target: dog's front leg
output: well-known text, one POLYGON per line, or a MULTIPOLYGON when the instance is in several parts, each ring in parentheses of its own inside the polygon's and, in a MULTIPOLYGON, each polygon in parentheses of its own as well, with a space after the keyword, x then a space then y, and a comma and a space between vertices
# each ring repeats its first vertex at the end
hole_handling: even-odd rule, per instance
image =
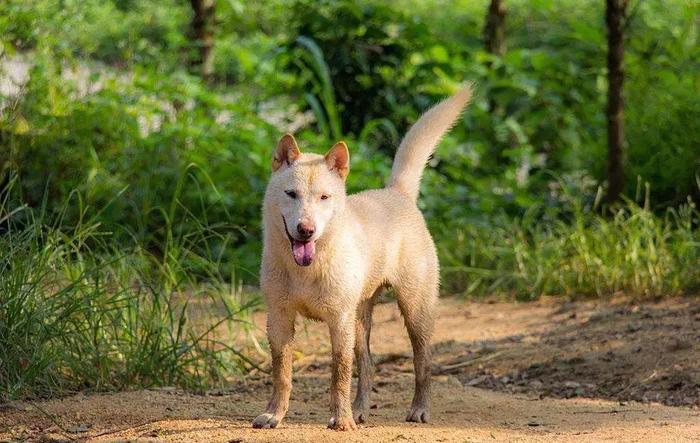
POLYGON ((292 384, 292 351, 291 346, 294 336, 294 315, 285 309, 271 308, 268 314, 267 326, 268 336, 272 356, 273 392, 265 412, 257 417, 253 422, 253 428, 275 428, 282 421, 288 410, 292 384))
POLYGON ((353 357, 355 338, 355 316, 345 314, 328 322, 332 346, 331 402, 331 417, 328 424, 329 428, 337 430, 351 430, 357 427, 353 418, 350 398, 353 357))

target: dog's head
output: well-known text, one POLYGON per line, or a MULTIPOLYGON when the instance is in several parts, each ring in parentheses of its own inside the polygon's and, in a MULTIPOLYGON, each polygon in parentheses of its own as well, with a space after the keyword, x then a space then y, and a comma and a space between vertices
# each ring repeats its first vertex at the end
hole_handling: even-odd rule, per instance
POLYGON ((275 212, 266 216, 280 219, 271 221, 284 229, 290 243, 292 256, 299 266, 309 266, 315 258, 317 240, 321 238, 336 214, 343 210, 346 198, 345 181, 349 171, 349 153, 346 144, 342 141, 337 143, 323 156, 316 154, 302 154, 293 136, 288 134, 282 137, 278 143, 272 162, 272 176, 269 183, 266 198, 275 212))

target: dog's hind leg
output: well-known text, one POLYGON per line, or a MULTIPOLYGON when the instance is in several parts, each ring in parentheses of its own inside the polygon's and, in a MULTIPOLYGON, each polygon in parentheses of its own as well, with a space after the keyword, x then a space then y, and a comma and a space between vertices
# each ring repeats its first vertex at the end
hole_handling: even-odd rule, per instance
POLYGON ((352 405, 354 420, 358 423, 365 423, 369 417, 369 398, 371 390, 371 380, 373 372, 373 364, 370 352, 370 334, 372 323, 372 314, 375 297, 383 290, 379 287, 370 299, 364 300, 358 307, 357 311, 355 345, 355 359, 357 366, 358 381, 356 397, 352 405))
POLYGON ((431 365, 431 352, 430 343, 433 330, 434 318, 434 309, 437 299, 438 291, 437 270, 424 278, 416 278, 415 274, 411 276, 413 280, 407 279, 396 286, 398 302, 411 342, 413 350, 415 381, 415 390, 411 406, 405 421, 426 423, 429 419, 429 404, 431 365))

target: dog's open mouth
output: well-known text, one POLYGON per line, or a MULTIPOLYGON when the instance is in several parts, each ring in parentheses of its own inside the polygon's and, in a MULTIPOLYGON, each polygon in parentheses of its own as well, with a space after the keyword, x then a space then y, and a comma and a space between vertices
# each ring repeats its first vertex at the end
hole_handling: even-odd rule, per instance
POLYGON ((294 259, 298 266, 309 266, 313 261, 315 254, 315 240, 310 240, 304 241, 295 239, 290 235, 287 227, 286 220, 282 216, 286 233, 290 242, 294 259))
POLYGON ((315 252, 315 241, 301 241, 290 238, 292 246, 292 252, 296 263, 301 266, 309 266, 312 262, 315 252))

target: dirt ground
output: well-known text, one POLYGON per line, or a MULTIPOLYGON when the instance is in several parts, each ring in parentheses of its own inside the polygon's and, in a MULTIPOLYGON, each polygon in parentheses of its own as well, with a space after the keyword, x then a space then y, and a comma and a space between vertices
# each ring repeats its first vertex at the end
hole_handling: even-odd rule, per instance
MULTIPOLYGON (((700 301, 678 299, 649 304, 636 304, 628 301, 563 303, 549 300, 526 304, 500 303, 469 303, 449 298, 441 300, 434 344, 435 362, 431 421, 427 426, 402 422, 412 394, 410 347, 395 303, 380 304, 375 311, 372 348, 377 367, 371 421, 350 434, 325 429, 328 417, 329 353, 328 333, 321 323, 299 322, 292 403, 288 416, 279 429, 252 430, 249 422, 263 410, 271 389, 267 376, 257 373, 227 389, 196 395, 169 388, 110 394, 79 395, 59 400, 4 405, 0 410, 0 441, 154 441, 248 442, 269 441, 348 442, 359 441, 388 442, 575 441, 700 441, 700 301)), ((265 316, 256 316, 260 338, 265 316)))

